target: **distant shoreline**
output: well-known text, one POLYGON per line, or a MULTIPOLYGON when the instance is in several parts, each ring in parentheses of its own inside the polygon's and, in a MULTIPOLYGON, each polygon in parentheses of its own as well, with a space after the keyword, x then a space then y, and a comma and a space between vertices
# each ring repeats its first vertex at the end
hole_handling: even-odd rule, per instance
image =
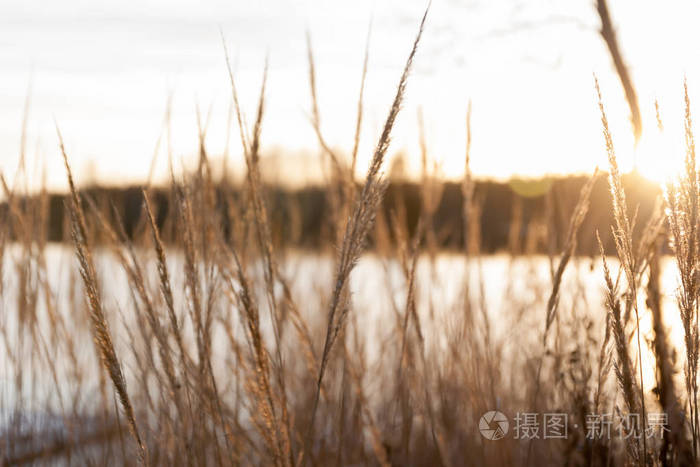
MULTIPOLYGON (((481 204, 480 254, 548 254, 549 250, 559 253, 571 210, 576 202, 578 194, 587 177, 576 176, 504 182, 476 180, 474 197, 481 204), (554 238, 544 239, 548 224, 553 226, 554 238)), ((315 250, 325 245, 332 250, 333 244, 324 228, 325 220, 329 213, 328 188, 317 186, 294 189, 266 186, 264 191, 271 222, 273 240, 279 247, 315 250)), ((438 251, 449 252, 463 251, 465 239, 462 205, 463 199, 460 183, 440 182, 437 190, 441 195, 433 217, 433 227, 438 251)), ((610 195, 606 177, 601 175, 593 188, 589 213, 581 226, 577 251, 579 255, 598 255, 598 249, 594 232, 599 232, 608 253, 615 252, 609 229, 613 224, 610 195)), ((123 221, 126 233, 131 237, 139 230, 143 204, 140 186, 112 187, 93 186, 82 189, 82 193, 104 209, 113 204, 123 221)), ((414 233, 421 206, 421 184, 413 182, 390 181, 382 208, 388 220, 403 204, 408 232, 414 233)), ((639 207, 637 225, 645 223, 654 206, 655 197, 662 193, 659 186, 635 174, 624 176, 629 210, 639 207)), ((47 193, 43 202, 47 204, 46 241, 56 243, 70 241, 65 204, 67 194, 47 193)), ((170 243, 179 230, 169 221, 170 201, 170 187, 154 187, 148 191, 156 209, 156 217, 165 242, 170 243)), ((227 197, 240 201, 246 189, 239 186, 215 184, 218 204, 227 197)), ((0 216, 10 223, 10 240, 17 240, 6 200, 0 204, 0 216)), ((39 207, 41 203, 41 194, 27 197, 15 197, 14 203, 39 207)), ((236 224, 235 214, 221 212, 224 231, 236 224)), ((371 234, 368 247, 374 250, 376 239, 371 234)))

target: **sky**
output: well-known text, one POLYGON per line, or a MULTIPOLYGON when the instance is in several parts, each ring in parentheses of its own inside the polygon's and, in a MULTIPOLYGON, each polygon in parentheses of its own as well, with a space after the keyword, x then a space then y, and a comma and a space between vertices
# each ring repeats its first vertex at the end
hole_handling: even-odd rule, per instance
MULTIPOLYGON (((59 126, 79 182, 142 183, 148 176, 163 123, 168 97, 172 95, 170 150, 177 167, 186 166, 197 158, 197 108, 203 121, 208 121, 207 149, 214 159, 228 153, 230 169, 240 174, 243 162, 237 128, 228 119, 231 96, 220 31, 224 36, 233 61, 244 111, 252 120, 266 56, 269 63, 266 116, 262 137, 262 152, 277 181, 293 185, 321 178, 320 152, 309 120, 310 106, 305 32, 311 35, 315 56, 322 129, 329 144, 340 151, 351 151, 365 44, 371 22, 369 66, 365 96, 365 114, 357 173, 361 177, 369 161, 426 4, 424 0, 294 1, 146 1, 100 2, 77 0, 54 2, 3 0, 0 4, 0 170, 9 180, 16 176, 26 111, 26 176, 31 186, 44 181, 52 190, 66 187, 55 127, 59 126)), ((686 76, 692 100, 700 86, 698 3, 691 1, 616 0, 609 3, 620 44, 638 91, 644 127, 641 143, 634 149, 627 104, 607 50, 598 33, 599 22, 592 0, 434 0, 409 84, 407 98, 395 129, 390 154, 405 153, 409 176, 419 174, 418 108, 422 109, 429 157, 437 174, 453 180, 463 176, 466 108, 472 102, 472 172, 478 177, 501 179, 587 172, 607 165, 592 74, 599 78, 621 166, 628 171, 634 165, 648 177, 661 180, 671 175, 683 157, 683 80, 686 76), (663 134, 657 131, 653 100, 658 99, 665 128, 663 134)), ((155 180, 165 180, 168 172, 168 144, 162 140, 155 162, 155 180)))

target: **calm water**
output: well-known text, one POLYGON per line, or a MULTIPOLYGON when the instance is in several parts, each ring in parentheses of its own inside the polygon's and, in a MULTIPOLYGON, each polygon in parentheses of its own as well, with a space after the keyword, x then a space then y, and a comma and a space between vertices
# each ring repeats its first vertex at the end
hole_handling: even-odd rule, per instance
MULTIPOLYGON (((462 255, 442 254, 432 260, 426 256, 419 259, 417 270, 417 295, 418 311, 428 347, 439 357, 451 329, 459 322, 464 309, 465 283, 469 287, 471 304, 479 314, 479 303, 485 303, 494 345, 498 345, 506 358, 518 359, 534 353, 541 338, 546 302, 551 287, 548 258, 539 257, 513 259, 503 255, 487 256, 467 263, 462 255)), ((406 296, 406 284, 398 262, 367 254, 361 259, 353 273, 350 286, 354 305, 350 319, 364 340, 370 365, 380 356, 380 346, 395 332, 396 310, 403 314, 406 296)), ((602 338, 606 311, 603 305, 603 275, 600 261, 577 257, 572 261, 564 277, 559 312, 559 324, 578 323, 582 317, 588 318, 594 327, 593 333, 602 338)), ((296 304, 312 329, 321 329, 325 323, 325 304, 333 282, 333 260, 329 257, 291 251, 281 262, 283 273, 289 278, 296 304)), ((89 368, 94 368, 94 355, 83 311, 73 309, 71 296, 82 292, 73 251, 61 246, 49 246, 46 253, 49 282, 59 310, 66 318, 68 324, 79 336, 78 358, 89 368)), ((122 324, 133 318, 133 306, 126 276, 111 254, 99 251, 96 255, 98 273, 101 279, 104 305, 120 355, 129 355, 130 340, 122 324)), ((17 247, 9 247, 3 272, 4 292, 0 301, 2 325, 6 331, 0 338, 5 348, 31 350, 17 336, 18 284, 20 251, 17 247)), ((670 258, 664 258, 662 279, 665 316, 671 340, 681 350, 683 333, 674 298, 677 282, 675 266, 670 258)), ((24 407, 50 396, 55 385, 50 374, 30 365, 34 370, 23 374, 23 383, 33 396, 24 396, 24 407)), ((6 352, 0 359, 0 410, 9 411, 16 403, 16 372, 6 352)), ((172 254, 169 260, 177 307, 184 314, 181 257, 172 254)), ((40 332, 52 348, 62 349, 62 343, 51 342, 44 299, 39 295, 37 306, 40 332)), ((642 336, 651 338, 651 320, 640 296, 642 336)), ((222 335, 214 334, 214 361, 225 361, 226 354, 219 351, 227 348, 222 335)), ((156 274, 151 253, 144 253, 144 259, 150 263, 149 278, 152 291, 157 289, 156 274)), ((645 380, 652 388, 653 376, 653 360, 646 356, 645 380)), ((58 351, 58 381, 69 376, 58 351)), ((251 269, 250 275, 260 280, 260 267, 251 269)), ((617 270, 617 261, 610 259, 613 275, 617 270)), ((131 369, 128 359, 124 364, 128 375, 131 369)), ((265 304, 264 297, 259 289, 259 303, 265 304)), ((231 321, 234 326, 240 323, 237 318, 231 321)), ((232 307, 227 305, 220 308, 231 311, 232 307)), ((44 279, 34 276, 33 281, 44 279)))

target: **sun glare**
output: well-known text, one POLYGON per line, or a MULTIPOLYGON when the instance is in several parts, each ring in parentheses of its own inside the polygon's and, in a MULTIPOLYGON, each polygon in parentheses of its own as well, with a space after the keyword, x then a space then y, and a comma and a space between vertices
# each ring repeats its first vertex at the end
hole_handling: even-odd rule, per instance
POLYGON ((634 152, 637 170, 646 178, 661 184, 664 184, 676 178, 683 168, 684 154, 683 139, 664 131, 660 131, 655 128, 647 131, 642 137, 634 152))

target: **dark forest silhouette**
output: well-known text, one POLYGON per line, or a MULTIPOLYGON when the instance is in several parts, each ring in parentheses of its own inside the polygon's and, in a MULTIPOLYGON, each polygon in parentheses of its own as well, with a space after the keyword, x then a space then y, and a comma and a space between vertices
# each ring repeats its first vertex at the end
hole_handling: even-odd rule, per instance
MULTIPOLYGON (((587 176, 570 176, 557 178, 533 180, 513 180, 509 182, 476 181, 475 196, 481 207, 481 252, 492 253, 506 250, 514 254, 543 253, 560 250, 572 210, 587 176)), ((281 246, 315 249, 325 245, 332 246, 329 232, 325 231, 324 220, 329 214, 328 188, 313 186, 297 189, 267 186, 265 191, 272 223, 273 241, 281 246)), ((81 193, 110 215, 118 213, 129 237, 133 237, 143 226, 144 209, 141 186, 117 187, 85 187, 81 193)), ((438 249, 459 250, 464 244, 464 224, 462 218, 462 191, 459 183, 445 182, 441 188, 442 196, 433 217, 433 228, 438 249)), ((611 202, 606 177, 600 176, 593 187, 590 211, 580 230, 578 254, 592 255, 598 252, 595 233, 597 229, 607 247, 614 251, 610 230, 613 220, 609 207, 611 202)), ((389 184, 383 206, 386 219, 396 218, 395 213, 401 211, 409 232, 415 231, 421 208, 421 187, 418 183, 393 181, 389 184)), ((651 213, 655 197, 661 192, 659 186, 633 173, 624 177, 630 210, 638 209, 637 225, 643 225, 651 213)), ((65 203, 68 195, 54 193, 46 195, 48 206, 47 238, 52 242, 70 242, 65 203)), ((171 187, 150 188, 158 224, 162 227, 164 240, 171 243, 179 231, 176 221, 170 222, 171 187)), ((241 187, 218 183, 215 194, 219 202, 228 196, 239 199, 246 194, 241 187)), ((235 213, 221 212, 224 230, 230 230, 238 222, 246 222, 235 213)), ((21 203, 41 203, 39 195, 14 201, 21 203)), ((2 219, 9 219, 7 202, 0 206, 2 219)), ((94 235, 99 239, 99 229, 96 225, 94 235)))

